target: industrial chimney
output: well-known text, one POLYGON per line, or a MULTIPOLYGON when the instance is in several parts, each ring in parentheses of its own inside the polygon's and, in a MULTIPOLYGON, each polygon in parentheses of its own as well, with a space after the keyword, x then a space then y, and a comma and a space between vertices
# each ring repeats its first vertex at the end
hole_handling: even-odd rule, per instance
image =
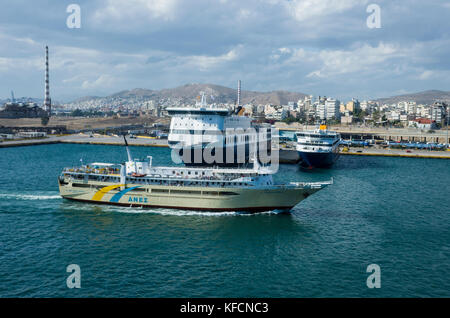
POLYGON ((241 90, 241 80, 238 80, 237 98, 237 106, 239 109, 240 104, 241 90))
POLYGON ((242 81, 238 80, 237 98, 236 106, 234 110, 234 113, 238 115, 242 108, 240 105, 241 101, 241 82, 242 81))
POLYGON ((49 117, 51 116, 51 102, 49 88, 49 70, 48 51, 48 46, 46 46, 46 61, 45 80, 45 94, 44 105, 44 109, 49 117))

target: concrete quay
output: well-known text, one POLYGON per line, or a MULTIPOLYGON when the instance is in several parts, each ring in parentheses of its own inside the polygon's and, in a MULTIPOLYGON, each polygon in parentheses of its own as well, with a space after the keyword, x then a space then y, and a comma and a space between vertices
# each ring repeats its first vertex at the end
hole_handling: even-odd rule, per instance
MULTIPOLYGON (((84 134, 77 134, 75 135, 66 135, 58 136, 52 135, 46 138, 38 139, 29 139, 6 141, 0 142, 0 148, 52 144, 62 143, 77 144, 112 145, 116 145, 120 146, 124 145, 123 137, 96 135, 92 136, 84 134)), ((408 157, 411 158, 425 158, 450 159, 450 151, 439 151, 417 150, 412 149, 408 151, 401 149, 379 148, 372 147, 368 148, 356 147, 350 147, 348 151, 343 152, 341 148, 341 155, 370 156, 408 157)), ((163 139, 142 138, 138 137, 136 138, 127 138, 128 144, 132 146, 163 147, 168 147, 167 140, 163 139)), ((301 161, 297 152, 294 147, 279 148, 279 162, 294 164, 301 161)))
MULTIPOLYGON (((371 139, 387 141, 389 140, 402 142, 443 143, 450 143, 450 135, 445 127, 441 129, 429 131, 425 129, 405 128, 390 128, 374 127, 370 128, 366 127, 348 126, 329 126, 328 129, 332 131, 336 131, 340 133, 343 139, 371 139)), ((315 128, 317 126, 311 125, 290 125, 277 123, 276 128, 280 130, 293 131, 310 130, 315 128)))

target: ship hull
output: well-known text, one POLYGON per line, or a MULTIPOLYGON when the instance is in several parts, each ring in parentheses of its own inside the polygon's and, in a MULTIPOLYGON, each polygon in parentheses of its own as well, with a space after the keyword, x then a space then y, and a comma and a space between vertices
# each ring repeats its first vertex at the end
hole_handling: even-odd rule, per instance
POLYGON ((276 210, 287 211, 309 196, 320 189, 306 189, 299 187, 268 189, 230 188, 203 188, 167 186, 137 185, 97 184, 86 185, 82 187, 74 186, 70 183, 64 184, 60 182, 59 189, 62 197, 71 200, 101 204, 107 204, 132 207, 153 208, 163 208, 217 212, 228 211, 235 211, 258 212, 276 210))
POLYGON ((318 168, 323 167, 329 167, 333 165, 338 158, 340 154, 336 151, 330 152, 308 152, 298 151, 299 155, 301 159, 301 165, 303 166, 310 167, 314 167, 318 168))
MULTIPOLYGON (((236 167, 245 165, 251 162, 250 158, 253 158, 253 150, 252 152, 249 142, 241 145, 232 144, 232 145, 223 144, 216 146, 212 149, 208 149, 209 144, 198 145, 177 149, 175 145, 172 145, 173 150, 172 154, 174 161, 184 163, 185 166, 194 167, 202 166, 207 167, 213 166, 224 167, 236 167)), ((266 149, 258 151, 256 153, 266 153, 266 156, 270 158, 271 154, 270 142, 266 142, 266 149)))

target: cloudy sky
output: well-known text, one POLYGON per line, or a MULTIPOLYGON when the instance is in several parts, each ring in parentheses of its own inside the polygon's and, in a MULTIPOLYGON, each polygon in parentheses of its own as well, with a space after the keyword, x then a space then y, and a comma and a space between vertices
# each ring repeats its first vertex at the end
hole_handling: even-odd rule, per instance
POLYGON ((48 43, 50 51, 51 96, 54 100, 65 101, 88 95, 102 96, 126 89, 139 88, 157 89, 174 87, 188 83, 211 83, 235 88, 237 79, 242 79, 242 89, 259 91, 284 90, 336 97, 343 100, 353 97, 368 99, 433 89, 450 90, 450 1, 430 0, 379 0, 103 0, 92 1, 30 0, 1 1, 0 14, 0 98, 8 98, 12 89, 16 96, 43 97, 44 83, 44 47, 48 43), (78 4, 81 9, 81 28, 68 28, 66 22, 70 14, 65 11, 72 2, 78 4), (372 13, 366 11, 370 4, 377 4, 380 9, 381 28, 368 28, 367 19, 372 13))

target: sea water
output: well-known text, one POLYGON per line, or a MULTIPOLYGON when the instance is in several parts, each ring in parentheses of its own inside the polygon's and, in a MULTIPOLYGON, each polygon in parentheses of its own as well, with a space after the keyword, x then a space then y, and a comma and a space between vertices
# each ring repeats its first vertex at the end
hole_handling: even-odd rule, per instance
MULTIPOLYGON (((184 210, 129 208, 73 202, 60 198, 56 179, 63 168, 91 162, 122 162, 126 160, 125 148, 118 146, 56 144, 0 149, 0 297, 327 297, 450 297, 450 160, 430 159, 342 156, 331 169, 302 170, 296 165, 281 165, 275 179, 279 181, 320 181, 334 179, 334 183, 299 204, 288 215, 269 212, 256 214, 195 212, 184 210), (80 267, 80 288, 68 288, 67 279, 71 273, 66 270, 71 263, 80 267), (371 263, 379 266, 380 288, 369 288, 367 282, 371 273, 366 270, 371 263)), ((170 149, 132 146, 133 158, 152 155, 154 165, 171 165, 170 149)))

